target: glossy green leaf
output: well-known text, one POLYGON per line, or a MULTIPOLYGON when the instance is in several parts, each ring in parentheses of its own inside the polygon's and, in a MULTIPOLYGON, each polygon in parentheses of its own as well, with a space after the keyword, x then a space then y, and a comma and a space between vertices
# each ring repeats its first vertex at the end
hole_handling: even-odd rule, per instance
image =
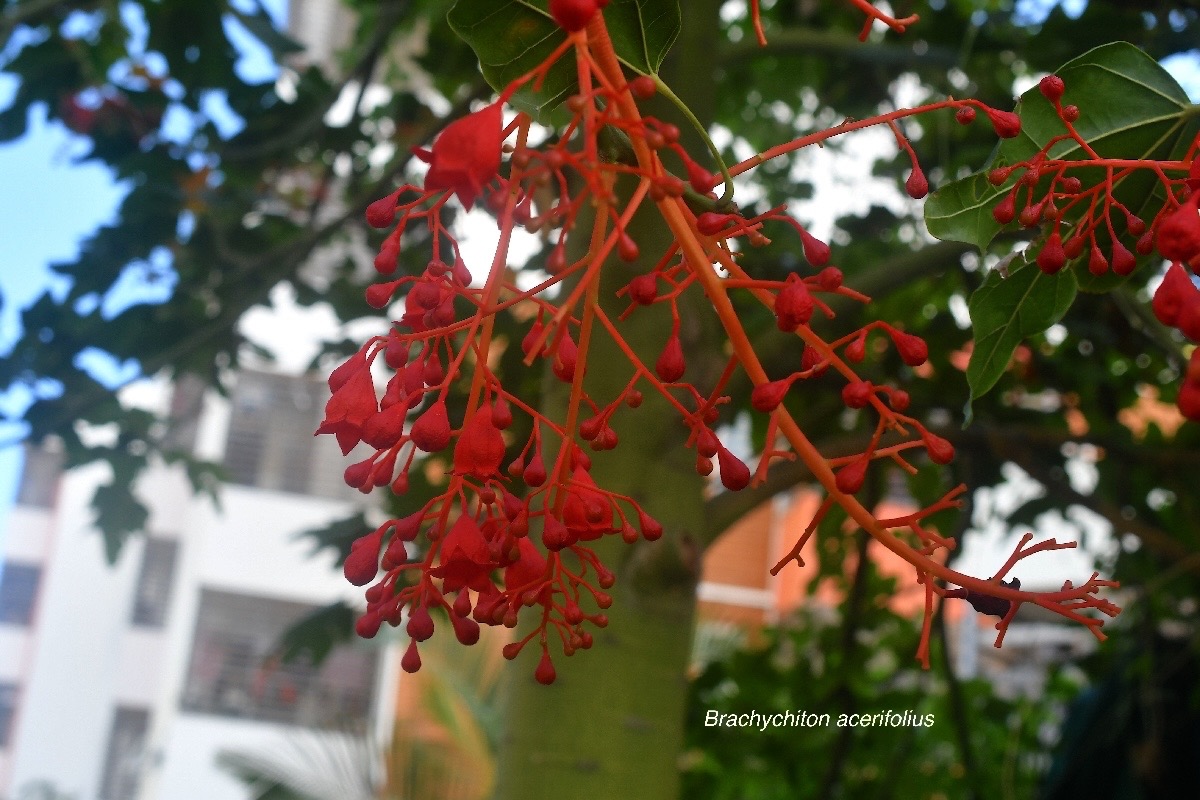
MULTIPOLYGON (((1095 48, 1058 69, 1067 89, 1062 102, 1075 105, 1081 110, 1075 128, 1100 156, 1128 159, 1171 159, 1183 157, 1200 121, 1200 107, 1191 105, 1185 92, 1160 65, 1136 47, 1122 41, 1095 48)), ((985 177, 991 168, 1021 162, 1037 152, 1051 139, 1065 131, 1053 107, 1035 87, 1025 93, 1016 108, 1022 119, 1022 134, 999 145, 988 169, 954 182, 933 193, 925 205, 925 217, 930 233, 940 239, 965 242, 985 250, 1002 228, 991 215, 992 208, 1012 187, 1017 175, 1001 186, 992 186, 985 177)), ((1158 181, 1147 169, 1123 179, 1116 187, 1115 196, 1134 212, 1144 215, 1153 210, 1158 181)), ((1060 142, 1050 150, 1053 158, 1077 160, 1087 156, 1076 142, 1060 142)), ((1098 281, 1082 267, 1079 278, 1082 287, 1091 290, 1107 289, 1115 278, 1098 281)), ((1088 186, 1103 180, 1102 170, 1072 171, 1088 186)), ((1078 209, 1063 216, 1069 223, 1086 210, 1082 203, 1078 209)), ((1120 213, 1116 224, 1123 225, 1120 213)))
MULTIPOLYGON (((550 17, 546 0, 458 0, 449 12, 450 26, 478 55, 483 76, 495 90, 501 91, 513 81, 539 66, 565 38, 566 34, 550 17)), ((677 0, 612 0, 604 11, 606 24, 618 56, 625 66, 640 74, 656 73, 679 32, 681 17, 677 0)), ((573 91, 576 84, 576 67, 573 54, 561 59, 549 70, 539 91, 534 94, 529 86, 512 97, 512 105, 539 116, 557 106, 573 91)))
POLYGON ((999 269, 990 272, 984 283, 972 296, 968 304, 974 335, 974 346, 967 372, 970 395, 965 411, 967 423, 972 419, 972 402, 992 388, 1005 370, 1014 351, 1024 338, 1044 331, 1063 317, 1076 297, 1078 285, 1073 272, 1065 269, 1054 275, 1047 275, 1034 265, 1025 263, 1005 277, 999 269))
POLYGON ((988 182, 986 172, 980 172, 955 181, 932 193, 928 198, 924 208, 925 221, 930 233, 938 239, 971 244, 983 252, 1003 227, 992 217, 992 208, 998 201, 1002 192, 988 182))

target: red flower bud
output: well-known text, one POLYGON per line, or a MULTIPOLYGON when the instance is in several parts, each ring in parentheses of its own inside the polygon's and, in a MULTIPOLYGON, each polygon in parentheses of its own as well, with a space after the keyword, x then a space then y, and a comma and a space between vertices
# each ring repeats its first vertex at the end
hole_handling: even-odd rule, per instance
POLYGON ((397 403, 380 412, 373 415, 363 424, 361 431, 361 437, 364 442, 378 450, 384 450, 393 446, 402 436, 404 423, 407 413, 407 408, 402 404, 397 403))
POLYGON ((553 373, 564 383, 569 383, 573 381, 576 367, 578 351, 576 344, 569 334, 564 334, 560 339, 555 358, 551 368, 553 373))
POLYGON ((1011 174, 1013 167, 1000 167, 991 170, 988 174, 988 179, 989 183, 995 186, 999 186, 1005 183, 1011 174))
POLYGON ((1021 122, 1019 116, 1014 113, 983 107, 997 135, 1001 138, 1013 138, 1020 134, 1021 122))
POLYGON ((906 190, 910 197, 917 199, 925 198, 929 191, 929 183, 920 167, 914 161, 912 170, 906 181, 905 186, 906 190))
POLYGON ((635 241, 626 233, 622 233, 619 238, 617 248, 620 259, 628 263, 632 263, 638 259, 640 252, 639 248, 635 241))
POLYGON ((480 635, 480 626, 476 621, 468 617, 451 614, 450 619, 457 640, 462 644, 468 646, 472 645, 478 642, 480 635))
POLYGON ((1109 264, 1099 247, 1093 244, 1089 256, 1088 268, 1090 273, 1097 276, 1105 274, 1109 268, 1109 264))
POLYGON ((654 541, 660 538, 663 532, 663 526, 643 510, 638 508, 639 527, 642 532, 642 536, 648 541, 654 541))
POLYGON ((1188 419, 1194 421, 1200 421, 1200 384, 1185 382, 1180 388, 1177 399, 1177 404, 1182 414, 1188 419))
POLYGON ((1061 98, 1064 92, 1065 88, 1063 80, 1059 77, 1055 75, 1047 75, 1040 80, 1039 85, 1039 90, 1046 98, 1052 102, 1058 102, 1061 98))
POLYGON ((1177 327, 1185 336, 1194 341, 1200 341, 1200 300, 1193 294, 1190 301, 1181 305, 1177 321, 1177 327))
POLYGON ((1200 253, 1200 213, 1197 209, 1197 204, 1200 194, 1193 194, 1189 200, 1180 205, 1159 224, 1157 232, 1157 246, 1160 253, 1166 260, 1187 262, 1200 253))
POLYGON ((703 212, 697 218, 697 229, 703 234, 709 236, 715 236, 723 230, 733 218, 733 215, 727 214, 721 214, 714 212, 703 212))
POLYGON ((891 331, 891 336, 899 354, 904 362, 911 367, 916 367, 925 363, 928 358, 928 347, 926 343, 921 337, 899 331, 891 331))
POLYGON ((835 291, 842 286, 843 280, 843 273, 839 268, 832 266, 828 266, 821 270, 817 277, 818 284, 823 291, 830 292, 835 291))
POLYGON ((378 566, 382 536, 384 528, 380 528, 356 540, 352 545, 351 551, 344 563, 344 575, 349 582, 356 586, 363 586, 375 579, 378 570, 378 566))
POLYGON ((401 660, 401 665, 403 670, 408 673, 414 673, 420 670, 422 664, 415 638, 410 644, 401 660))
POLYGON ((1066 257, 1059 232, 1055 230, 1049 237, 1037 256, 1036 262, 1040 270, 1047 274, 1053 274, 1062 269, 1066 262, 1066 257))
POLYGON ((544 326, 540 320, 535 320, 529 331, 522 340, 522 351, 526 356, 530 356, 533 348, 544 331, 544 326))
POLYGON ((491 412, 493 425, 497 428, 503 430, 508 428, 512 423, 513 417, 510 405, 503 397, 498 397, 493 404, 491 412))
POLYGON ((751 405, 758 411, 765 413, 770 413, 781 404, 790 386, 790 380, 778 380, 758 385, 754 388, 751 395, 751 405))
POLYGON ((1179 263, 1173 263, 1152 298, 1152 309, 1155 315, 1164 325, 1173 326, 1177 324, 1181 309, 1186 305, 1192 305, 1200 300, 1197 296, 1198 291, 1183 268, 1179 263))
POLYGON ((1086 244, 1086 238, 1078 229, 1064 244, 1064 252, 1067 259, 1073 259, 1077 258, 1081 255, 1086 244))
POLYGON ((944 465, 949 464, 954 458, 955 450, 952 444, 946 439, 928 431, 922 431, 922 440, 930 458, 935 464, 944 465))
POLYGON ((636 98, 644 100, 654 96, 657 90, 657 87, 653 78, 646 75, 642 75, 630 81, 629 86, 630 93, 636 98))
POLYGON ((735 456, 726 448, 722 446, 718 448, 717 455, 721 473, 721 482, 729 491, 738 491, 746 487, 750 483, 751 474, 745 463, 735 456))
POLYGON ((968 125, 974 121, 976 114, 974 108, 967 106, 963 106, 956 111, 955 118, 958 123, 962 125, 968 125))
POLYGON ((1016 215, 1015 206, 1015 192, 1011 192, 992 208, 992 214, 995 220, 1000 224, 1005 225, 1013 221, 1016 215))
POLYGON ((1120 241, 1113 241, 1113 247, 1111 261, 1113 271, 1118 275, 1123 276, 1130 274, 1136 266, 1136 259, 1132 252, 1127 249, 1120 241))
POLYGON ((571 544, 572 537, 570 532, 560 519, 548 514, 544 519, 542 538, 542 544, 550 551, 558 551, 571 544))
POLYGON ((547 474, 543 460, 540 451, 535 451, 534 457, 521 473, 524 481, 529 487, 539 487, 546 482, 547 474))
POLYGON ((451 432, 446 405, 442 399, 432 405, 416 419, 410 431, 410 437, 416 447, 425 452, 430 453, 442 450, 449 444, 451 437, 451 432))
POLYGON ((814 303, 805 283, 793 274, 789 277, 784 286, 777 294, 774 306, 778 329, 787 332, 795 331, 799 326, 807 323, 811 318, 813 311, 814 303))
POLYGON ((540 683, 544 685, 550 685, 556 680, 556 672, 549 654, 548 650, 543 650, 541 658, 535 672, 535 679, 540 683))
POLYGON ((551 15, 560 27, 570 32, 575 32, 585 28, 598 9, 597 0, 550 0, 549 7, 551 15))
POLYGON ((653 303, 658 296, 656 273, 647 273, 636 277, 629 283, 629 293, 631 300, 641 305, 648 305, 653 303))
POLYGON ((361 638, 368 639, 372 638, 377 634, 382 622, 382 618, 376 613, 369 611, 358 619, 355 625, 356 632, 361 638))
POLYGON ((865 457, 861 457, 845 465, 836 473, 835 482, 839 491, 848 494, 852 494, 858 491, 864 483, 869 460, 865 457))
POLYGON ((365 294, 367 303, 372 307, 378 309, 383 309, 391 302, 394 292, 400 284, 402 280, 398 280, 379 284, 374 284, 367 288, 365 294))
POLYGON ((846 358, 855 363, 861 362, 865 357, 866 339, 866 335, 864 334, 856 338, 845 347, 844 351, 846 358))
POLYGON ((687 164, 688 180, 694 190, 699 193, 704 194, 708 192, 719 182, 719 178, 694 162, 689 161, 687 164))
POLYGON ((804 228, 798 228, 801 239, 803 251, 807 261, 814 267, 822 267, 828 262, 831 254, 829 246, 809 233, 804 228))
POLYGON ((843 402, 848 408, 857 409, 865 407, 868 404, 873 393, 873 387, 871 383, 867 381, 859 380, 850 383, 843 387, 842 394, 843 402))
POLYGON ((426 606, 418 605, 410 613, 409 620, 406 626, 406 631, 413 640, 420 642, 426 641, 433 635, 435 628, 434 622, 426 606))
POLYGON ((655 365, 655 371, 660 380, 667 383, 677 382, 683 375, 686 367, 681 344, 677 331, 673 331, 655 365))
POLYGON ((366 220, 371 227, 382 229, 390 226, 394 221, 394 216, 397 200, 401 190, 397 190, 388 196, 372 202, 366 209, 366 220))

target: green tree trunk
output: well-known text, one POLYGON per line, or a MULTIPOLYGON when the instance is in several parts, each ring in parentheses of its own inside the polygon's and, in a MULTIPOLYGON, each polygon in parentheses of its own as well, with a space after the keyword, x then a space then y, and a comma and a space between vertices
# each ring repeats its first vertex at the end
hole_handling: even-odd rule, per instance
MULTIPOLYGON (((617 450, 594 455, 592 474, 601 486, 634 497, 665 526, 663 539, 630 547, 611 536, 595 549, 617 575, 607 629, 595 631, 595 647, 568 658, 552 649, 558 678, 550 688, 536 683, 528 653, 509 667, 504 739, 501 744, 499 797, 505 800, 584 798, 591 800, 675 800, 679 792, 678 762, 683 740, 683 722, 699 563, 699 543, 704 537, 704 481, 695 471, 695 452, 683 448, 688 432, 675 413, 648 393, 641 409, 618 411, 612 422, 621 440, 617 450)), ((712 118, 711 77, 696 65, 711 65, 717 37, 717 1, 705 0, 688 6, 683 33, 662 76, 704 121, 712 118)), ((612 295, 636 274, 647 270, 669 241, 654 209, 638 215, 631 231, 644 257, 633 268, 613 259, 602 286, 602 304, 613 318, 627 305, 612 295)), ((700 386, 714 382, 723 364, 721 341, 710 314, 690 313, 681 304, 682 330, 689 375, 700 386)), ((601 329, 594 333, 585 386, 598 403, 605 403, 622 390, 630 374, 629 363, 601 329)), ((670 333, 671 321, 666 308, 640 309, 624 327, 625 335, 647 364, 652 366, 670 333)))

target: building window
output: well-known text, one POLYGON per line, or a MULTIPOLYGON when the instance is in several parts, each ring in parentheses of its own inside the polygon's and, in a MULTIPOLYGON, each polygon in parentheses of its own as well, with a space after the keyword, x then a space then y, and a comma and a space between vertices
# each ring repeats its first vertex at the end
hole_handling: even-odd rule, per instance
POLYGON ((170 598, 179 543, 170 539, 150 538, 146 540, 134 601, 132 624, 136 626, 158 628, 163 626, 170 598))
POLYGON ((10 745, 18 692, 17 685, 6 683, 0 683, 0 750, 7 749, 10 745))
POLYGON ((52 508, 55 499, 58 482, 62 471, 63 456, 61 452, 48 448, 27 445, 24 449, 24 461, 16 499, 17 505, 35 508, 52 508))
POLYGON ((115 713, 107 750, 101 788, 98 796, 99 800, 126 800, 137 796, 144 758, 146 739, 149 726, 149 712, 144 708, 118 707, 115 713))
POLYGON ((182 704, 185 711, 311 727, 340 727, 364 725, 368 722, 378 658, 372 650, 343 646, 336 649, 318 666, 306 661, 281 662, 273 655, 285 629, 313 611, 313 606, 210 590, 202 590, 194 642, 182 704))
POLYGON ((0 624, 28 626, 32 620, 34 605, 41 574, 39 566, 9 562, 4 566, 3 573, 0 577, 0 624))
POLYGON ((353 496, 342 479, 345 462, 331 436, 314 437, 313 433, 320 424, 328 392, 325 382, 308 376, 300 377, 251 372, 241 372, 233 393, 224 464, 231 483, 278 491, 341 499, 353 496))

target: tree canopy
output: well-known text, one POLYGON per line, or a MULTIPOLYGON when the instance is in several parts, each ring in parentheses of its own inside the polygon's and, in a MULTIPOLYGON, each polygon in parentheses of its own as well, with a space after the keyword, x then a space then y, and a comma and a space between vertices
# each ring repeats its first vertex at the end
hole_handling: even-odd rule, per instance
MULTIPOLYGON (((1200 115, 1159 62, 1194 49, 1200 14, 1190 2, 1088 2, 1080 8, 989 0, 895 3, 897 14, 921 13, 902 35, 881 26, 861 43, 861 3, 777 2, 761 9, 766 46, 757 45, 754 16, 743 5, 697 0, 679 18, 626 15, 674 3, 614 0, 605 11, 626 70, 656 75, 687 107, 730 165, 807 134, 917 105, 970 98, 1006 114, 1020 95, 1021 135, 1001 140, 987 124, 962 125, 953 112, 904 118, 877 140, 850 133, 766 162, 738 184, 736 213, 750 220, 785 203, 832 248, 847 286, 872 298, 869 307, 832 297, 831 342, 879 318, 929 342, 929 366, 911 369, 899 347, 879 348, 856 370, 871 386, 895 385, 925 429, 954 445, 952 463, 907 477, 907 490, 919 506, 932 507, 960 482, 975 491, 1000 485, 1014 466, 1043 488, 1014 510, 996 508, 974 492, 941 534, 957 540, 972 524, 1082 532, 1081 519, 1103 519, 1118 546, 1104 566, 1130 596, 1123 637, 1139 630, 1155 641, 1164 619, 1193 623, 1200 540, 1188 468, 1200 461, 1194 426, 1172 412, 1189 382, 1189 328, 1152 305, 1166 253, 1126 248, 1137 267, 1119 275, 1117 246, 1135 226, 1077 201, 1019 227, 993 213, 1047 146, 1054 162, 1093 159, 1093 182, 1104 158, 1190 164, 1200 115), (1060 75, 1092 152, 1056 137, 1068 116, 1039 78, 1060 75), (1096 229, 1087 251, 1069 254, 1070 235, 1054 240, 1063 219, 1067 230, 1096 229), (912 200, 914 164, 922 165, 933 195, 923 205, 912 200), (1093 245, 1107 268, 1091 270, 1093 245)), ((89 142, 87 155, 130 186, 116 220, 87 238, 74 262, 53 265, 71 284, 64 297, 47 293, 22 312, 23 337, 0 365, 0 386, 29 386, 38 398, 23 416, 31 439, 59 436, 72 466, 102 459, 113 468, 93 503, 112 558, 146 519, 133 486, 152 458, 181 463, 199 490, 215 491, 221 469, 173 448, 169 421, 123 405, 117 390, 80 365, 79 354, 97 348, 119 363, 134 360, 144 376, 193 377, 219 389, 256 350, 237 323, 284 284, 301 305, 327 304, 345 322, 380 316, 362 300, 382 236, 369 228, 363 212, 404 184, 432 186, 413 148, 438 148, 438 137, 544 58, 542 50, 513 59, 474 1, 348 0, 349 36, 331 62, 317 62, 255 2, 26 1, 4 6, 5 70, 20 80, 13 102, 0 113, 0 141, 20 138, 35 106, 89 142), (129 280, 173 284, 167 299, 106 311, 105 300, 129 280), (247 37, 281 66, 277 80, 244 80, 236 65, 247 37), (116 441, 97 445, 79 435, 83 426, 116 424, 116 441)), ((743 513, 782 489, 817 480, 804 460, 776 462, 760 484, 737 492, 707 493, 690 452, 674 453, 688 437, 657 409, 659 423, 613 422, 622 446, 596 469, 630 494, 652 479, 662 491, 639 498, 667 533, 616 558, 612 640, 560 668, 560 686, 516 682, 500 777, 508 797, 567 793, 594 771, 608 776, 593 796, 618 796, 641 779, 645 797, 674 797, 683 738, 683 691, 699 553, 743 513), (624 733, 636 720, 648 720, 646 736, 624 733), (598 719, 594 734, 575 733, 584 719, 598 719), (536 755, 558 766, 535 771, 536 755)), ((827 374, 786 395, 781 404, 824 454, 849 456, 874 447, 872 421, 847 413, 842 380, 827 374)), ((881 702, 860 680, 871 652, 851 645, 860 629, 887 630, 911 652, 914 632, 864 610, 815 646, 836 653, 842 674, 821 692, 835 707, 867 707, 881 702)), ((856 556, 860 541, 837 533, 847 517, 834 508, 817 532, 831 542, 821 566, 867 609, 884 588, 856 556)), ((735 310, 768 376, 800 369, 795 341, 775 335, 779 313, 735 297, 735 310)), ((1162 676, 1175 642, 1144 649, 1115 643, 1098 658, 1114 697, 1162 676)), ((737 264, 756 279, 784 282, 812 258, 782 234, 743 250, 737 264)), ((956 765, 977 772, 994 745, 972 741, 972 710, 939 662, 945 650, 935 634, 933 655, 955 724, 956 765)), ((718 423, 746 422, 757 454, 772 445, 771 414, 749 414, 755 380, 741 372, 726 381, 718 423)), ((497 354, 497 366, 534 408, 568 403, 564 393, 513 346, 497 354)), ((753 758, 733 765, 729 742, 693 736, 706 768, 733 776, 725 783, 687 783, 689 792, 737 797, 753 758)), ((552 128, 567 120, 560 101, 577 89, 572 69, 549 75, 543 92, 510 98, 552 128)), ((716 381, 724 342, 714 325, 697 323, 680 337, 689 366, 716 381)), ((1155 177, 1121 174, 1116 200, 1147 225, 1167 199, 1155 177)), ((445 246, 427 226, 409 225, 396 252, 398 275, 419 275, 445 246)), ((701 696, 738 668, 744 686, 774 667, 743 655, 695 685, 701 696)), ((703 154, 705 145, 661 92, 645 108, 677 125, 689 151, 703 154)), ((398 507, 409 512, 441 491, 428 470, 413 474, 398 507)), ((362 528, 352 522, 317 533, 319 542, 349 556, 362 528)), ((510 265, 528 275, 553 274, 554 239, 547 235, 526 263, 510 265)), ((877 782, 824 776, 811 790, 867 797, 877 782)), ((478 188, 443 161, 439 185, 470 206, 478 188)), ((361 341, 327 341, 313 367, 327 370, 358 351, 361 341)), ((1029 205, 1061 185, 1035 169, 1018 199, 1029 205)), ((496 336, 521 342, 528 321, 496 317, 496 336)), ((449 419, 461 420, 474 399, 465 387, 448 395, 449 419)), ((670 324, 658 319, 637 333, 660 348, 670 324)), ((544 3, 509 3, 515 19, 533 9, 553 28, 544 3)), ((820 742, 843 765, 855 742, 820 742)), ((1055 772, 1059 787, 1075 786, 1069 756, 1055 772)), ((444 206, 445 230, 461 231, 461 211, 444 206)), ((886 492, 888 476, 874 473, 863 492, 886 492)), ((644 251, 653 252, 654 231, 633 227, 644 251)), ((531 422, 518 420, 510 436, 524 442, 531 422)), ((1092 714, 1115 716, 1117 708, 1093 703, 1092 714)))

